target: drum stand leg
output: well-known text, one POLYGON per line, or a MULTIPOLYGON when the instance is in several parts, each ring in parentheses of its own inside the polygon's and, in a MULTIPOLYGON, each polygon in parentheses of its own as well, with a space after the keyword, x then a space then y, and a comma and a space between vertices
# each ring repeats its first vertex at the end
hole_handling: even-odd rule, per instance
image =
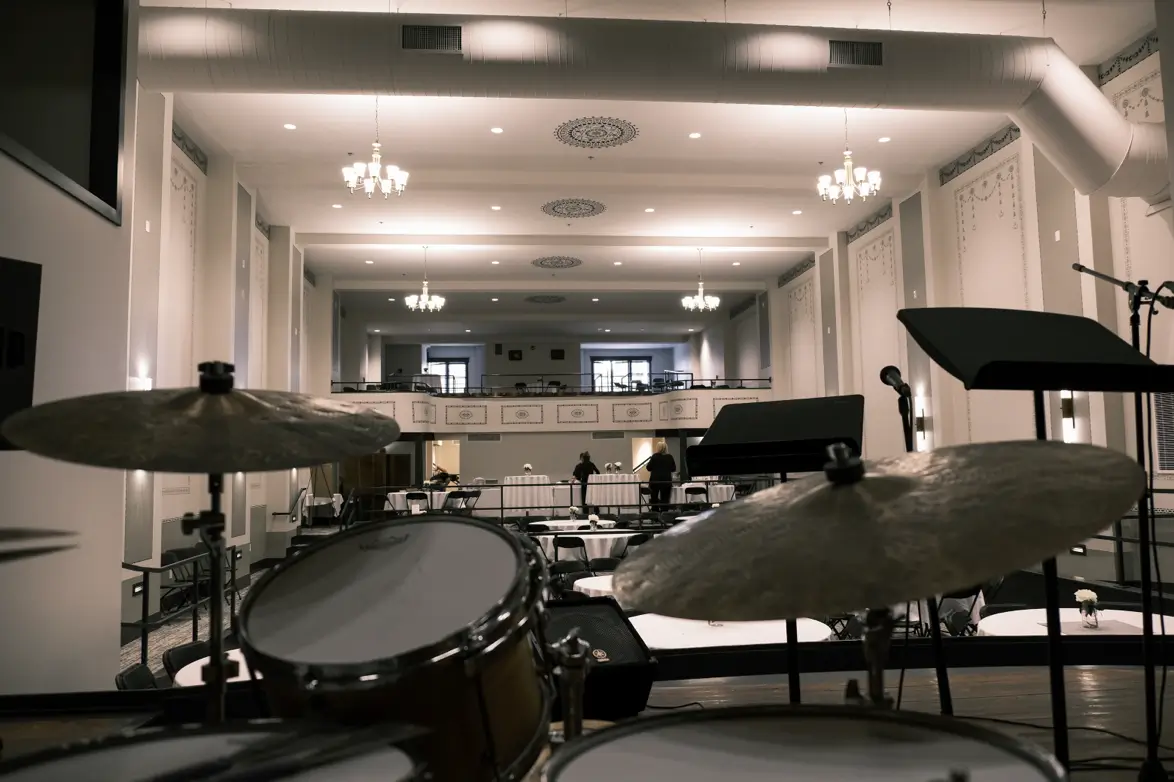
POLYGON ((859 685, 856 680, 849 681, 846 694, 846 701, 853 703, 887 709, 892 707, 893 701, 885 692, 884 683, 884 674, 890 652, 894 622, 892 611, 888 608, 868 609, 866 616, 866 627, 863 640, 863 647, 868 676, 868 689, 867 698, 861 695, 859 685))
POLYGON ((196 514, 186 514, 181 523, 185 535, 197 531, 209 552, 210 558, 210 627, 209 632, 210 660, 202 669, 203 680, 207 687, 207 718, 210 724, 222 724, 226 719, 225 704, 227 681, 239 673, 238 663, 226 658, 224 646, 224 584, 225 578, 223 533, 225 528, 225 517, 221 508, 221 499, 223 487, 223 475, 209 475, 210 510, 196 514))
POLYGON ((565 741, 569 742, 579 737, 582 732, 584 713, 585 681, 588 671, 590 645, 578 636, 578 629, 574 629, 564 638, 550 648, 557 665, 555 672, 558 678, 565 741))

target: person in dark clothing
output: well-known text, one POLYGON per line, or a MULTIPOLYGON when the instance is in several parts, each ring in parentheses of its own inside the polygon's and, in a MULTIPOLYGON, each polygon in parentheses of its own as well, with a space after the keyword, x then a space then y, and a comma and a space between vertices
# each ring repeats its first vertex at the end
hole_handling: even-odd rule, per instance
POLYGON ((585 451, 580 454, 580 462, 574 467, 573 474, 574 479, 580 483, 581 489, 580 493, 581 497, 581 503, 586 513, 586 502, 588 481, 590 476, 601 473, 591 460, 590 453, 585 451))
POLYGON ((678 469, 673 456, 667 453, 667 444, 662 442, 657 445, 656 452, 649 459, 646 466, 650 477, 649 482, 651 506, 654 512, 662 513, 667 511, 671 498, 673 474, 678 469))

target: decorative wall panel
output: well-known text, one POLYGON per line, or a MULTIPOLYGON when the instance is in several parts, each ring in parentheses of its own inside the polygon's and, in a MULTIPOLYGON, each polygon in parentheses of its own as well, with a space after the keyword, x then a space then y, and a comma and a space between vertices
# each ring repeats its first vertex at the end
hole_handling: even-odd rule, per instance
POLYGON ((685 398, 669 401, 665 403, 667 410, 667 420, 674 422, 695 422, 698 418, 698 400, 695 398, 685 398))
POLYGON ((430 402, 418 401, 412 401, 412 420, 413 424, 426 424, 435 425, 436 421, 436 408, 434 404, 430 402))
POLYGON ((759 396, 753 396, 727 397, 716 397, 711 400, 713 417, 716 418, 720 410, 729 404, 738 404, 756 402, 760 401, 759 396))
POLYGON ((556 403, 556 423, 563 424, 599 424, 599 404, 572 404, 556 403))
POLYGON ((858 375, 862 380, 860 391, 865 396, 865 418, 863 452, 869 459, 899 454, 904 450, 902 430, 896 411, 894 394, 876 378, 885 365, 901 365, 901 330, 895 316, 899 307, 895 260, 895 238, 892 223, 852 247, 855 280, 854 317, 858 362, 858 375))
MULTIPOLYGON (((973 176, 959 179, 953 193, 956 226, 958 295, 961 306, 1029 309, 1029 276, 1021 156, 1016 152, 973 176)), ((1030 438, 1033 434, 1033 420, 1029 395, 987 391, 965 392, 965 407, 967 442, 978 442, 1030 438)))
POLYGON ((488 424, 488 415, 487 406, 483 404, 444 404, 444 420, 446 425, 473 426, 484 426, 488 424))
POLYGON ((623 402, 612 404, 612 413, 613 421, 617 423, 653 423, 653 417, 652 402, 623 402))
POLYGON ((798 283, 787 291, 788 331, 788 368, 791 399, 818 397, 818 348, 819 330, 816 313, 816 294, 814 273, 798 283))
POLYGON ((542 425, 544 421, 544 404, 502 404, 500 412, 501 424, 514 426, 521 425, 542 425))

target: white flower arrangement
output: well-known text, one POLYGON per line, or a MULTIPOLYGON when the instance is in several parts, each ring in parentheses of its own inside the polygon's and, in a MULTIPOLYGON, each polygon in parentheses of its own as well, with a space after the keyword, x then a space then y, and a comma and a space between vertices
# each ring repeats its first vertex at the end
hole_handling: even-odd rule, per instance
POLYGON ((713 503, 712 503, 711 507, 716 509, 720 507, 720 503, 715 503, 717 502, 713 503))
POLYGON ((1075 592, 1074 596, 1077 602, 1084 603, 1088 602, 1095 603, 1098 601, 1098 596, 1093 590, 1087 589, 1080 589, 1075 592))
POLYGON ((588 522, 597 523, 599 519, 598 515, 594 514, 590 514, 587 518, 588 522))

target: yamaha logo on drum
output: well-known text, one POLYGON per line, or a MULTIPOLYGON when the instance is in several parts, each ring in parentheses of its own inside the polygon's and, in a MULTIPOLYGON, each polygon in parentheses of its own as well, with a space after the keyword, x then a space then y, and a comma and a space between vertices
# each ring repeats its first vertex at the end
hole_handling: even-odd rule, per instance
POLYGON ((378 551, 393 548, 409 540, 410 534, 405 534, 401 536, 391 536, 370 542, 362 543, 359 546, 360 551, 378 551))
POLYGON ((606 662, 610 661, 608 654, 605 650, 596 648, 592 650, 592 656, 599 662, 606 662))

